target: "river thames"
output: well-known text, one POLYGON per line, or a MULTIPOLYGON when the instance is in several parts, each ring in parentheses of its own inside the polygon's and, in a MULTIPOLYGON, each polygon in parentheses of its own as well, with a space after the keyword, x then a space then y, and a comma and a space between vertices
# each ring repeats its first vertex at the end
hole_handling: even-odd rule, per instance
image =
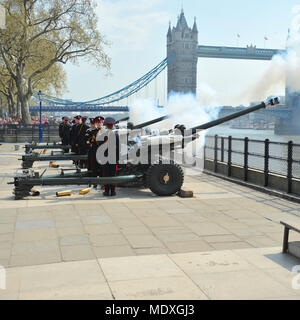
MULTIPOLYGON (((275 159, 270 159, 269 165, 270 167, 270 172, 283 175, 287 175, 287 159, 288 151, 287 142, 292 141, 299 146, 294 146, 293 151, 293 160, 297 162, 293 162, 293 176, 300 179, 300 136, 285 136, 275 135, 273 130, 262 130, 240 129, 232 129, 226 126, 218 126, 207 131, 206 138, 206 146, 210 147, 214 147, 214 138, 209 136, 218 135, 224 137, 232 136, 233 139, 232 144, 232 164, 243 165, 244 163, 244 141, 235 140, 235 138, 242 139, 246 137, 250 138, 249 145, 249 152, 256 155, 249 155, 249 167, 261 170, 264 170, 264 149, 265 147, 263 142, 266 138, 270 140, 270 156, 276 158, 282 158, 285 160, 275 159), (275 144, 271 142, 278 142, 282 144, 275 144)), ((225 148, 224 157, 224 161, 226 162, 228 158, 228 154, 226 151, 228 147, 227 139, 225 139, 224 148, 225 148)), ((206 152, 206 156, 210 158, 214 158, 214 150, 208 149, 206 152)), ((221 150, 218 153, 218 160, 221 160, 221 150)), ((219 138, 218 148, 221 148, 221 142, 219 138)))

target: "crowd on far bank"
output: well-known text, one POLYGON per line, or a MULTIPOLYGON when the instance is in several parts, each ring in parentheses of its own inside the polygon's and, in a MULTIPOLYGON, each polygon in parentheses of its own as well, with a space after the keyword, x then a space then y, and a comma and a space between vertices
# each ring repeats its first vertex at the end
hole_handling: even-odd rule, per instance
MULTIPOLYGON (((2 127, 10 125, 22 125, 22 120, 19 118, 15 116, 9 117, 4 116, 0 117, 0 126, 2 127)), ((47 125, 58 125, 60 121, 57 119, 52 117, 50 118, 43 117, 42 120, 42 124, 47 125)), ((31 119, 31 124, 34 125, 38 125, 40 124, 40 120, 39 116, 32 116, 31 119)))

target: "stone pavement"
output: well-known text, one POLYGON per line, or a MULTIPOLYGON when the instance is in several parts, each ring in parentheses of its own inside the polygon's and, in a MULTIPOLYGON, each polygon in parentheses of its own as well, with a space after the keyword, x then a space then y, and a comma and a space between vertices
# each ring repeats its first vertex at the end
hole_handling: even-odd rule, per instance
POLYGON ((114 258, 92 259, 88 260, 9 268, 7 270, 7 290, 0 290, 0 299, 93 299, 110 300, 114 299, 143 300, 161 299, 166 300, 174 299, 179 300, 254 299, 276 299, 300 300, 300 290, 292 289, 292 280, 297 275, 290 272, 294 265, 299 264, 299 260, 288 255, 281 254, 279 248, 245 249, 154 255, 132 256, 114 258))
MULTIPOLYGON (((278 223, 282 219, 298 223, 300 215, 300 205, 210 176, 187 170, 185 187, 194 191, 194 199, 183 199, 176 197, 159 198, 146 189, 119 188, 117 198, 103 198, 101 190, 95 190, 83 197, 78 194, 79 187, 39 187, 41 196, 18 201, 13 200, 12 192, 13 186, 7 184, 12 178, 0 177, 0 264, 7 269, 7 290, 0 290, 0 299, 70 298, 121 299, 266 299, 292 298, 300 299, 300 290, 291 289, 291 279, 296 275, 291 272, 292 267, 300 264, 300 260, 280 253, 284 228, 278 223), (55 198, 56 190, 73 190, 73 196, 68 198, 55 198)), ((20 165, 15 156, 5 158, 0 156, 0 174, 13 174, 20 165)), ((0 152, 14 153, 13 146, 0 146, 0 152)), ((47 167, 47 163, 37 163, 36 168, 40 170, 47 167)), ((290 240, 299 241, 300 236, 292 232, 290 240)), ((49 173, 54 174, 59 170, 49 169, 49 173)))

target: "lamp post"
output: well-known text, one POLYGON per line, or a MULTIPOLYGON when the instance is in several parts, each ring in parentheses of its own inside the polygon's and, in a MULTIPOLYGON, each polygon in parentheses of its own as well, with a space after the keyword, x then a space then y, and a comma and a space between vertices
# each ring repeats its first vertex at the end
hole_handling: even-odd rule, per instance
POLYGON ((39 95, 40 105, 40 117, 39 132, 39 141, 40 143, 43 142, 43 133, 42 118, 42 98, 41 100, 42 91, 40 90, 38 94, 39 95))

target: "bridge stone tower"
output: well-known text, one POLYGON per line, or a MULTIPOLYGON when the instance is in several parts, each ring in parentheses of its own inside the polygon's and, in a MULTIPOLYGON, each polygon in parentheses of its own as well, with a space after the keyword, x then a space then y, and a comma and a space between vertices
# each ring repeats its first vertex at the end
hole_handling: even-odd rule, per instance
POLYGON ((170 23, 167 35, 167 57, 171 58, 175 53, 175 57, 168 66, 168 94, 173 91, 176 92, 185 92, 183 93, 191 92, 196 95, 197 83, 197 65, 198 57, 197 53, 198 45, 198 31, 196 22, 196 18, 194 22, 193 29, 189 28, 185 17, 183 8, 179 17, 178 18, 177 26, 172 28, 170 23))

